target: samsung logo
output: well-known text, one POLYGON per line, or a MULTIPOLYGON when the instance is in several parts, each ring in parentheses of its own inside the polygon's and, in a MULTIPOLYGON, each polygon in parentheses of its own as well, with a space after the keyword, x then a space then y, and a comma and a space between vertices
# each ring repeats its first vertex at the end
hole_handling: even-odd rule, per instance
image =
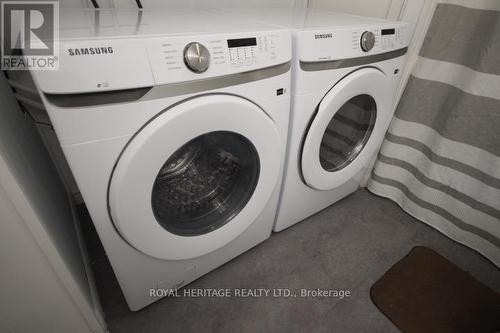
POLYGON ((325 34, 315 34, 315 39, 320 39, 333 38, 333 34, 331 33, 327 33, 325 34))
POLYGON ((94 55, 105 54, 109 54, 113 53, 113 48, 111 47, 90 47, 88 48, 70 48, 69 47, 68 52, 70 56, 85 55, 94 55))

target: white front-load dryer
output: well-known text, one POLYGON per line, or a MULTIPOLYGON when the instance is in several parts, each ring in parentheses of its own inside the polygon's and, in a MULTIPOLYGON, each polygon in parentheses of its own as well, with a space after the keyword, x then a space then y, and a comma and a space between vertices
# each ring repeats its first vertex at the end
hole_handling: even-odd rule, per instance
POLYGON ((292 105, 287 155, 280 202, 274 230, 280 231, 327 207, 356 190, 367 176, 393 115, 395 96, 404 64, 410 33, 410 24, 317 10, 297 9, 284 10, 266 9, 265 10, 225 11, 242 20, 265 22, 285 27, 291 31, 293 40, 292 81, 292 105))
POLYGON ((291 39, 288 31, 273 26, 245 23, 206 13, 188 13, 102 10, 61 12, 59 71, 33 71, 34 78, 63 150, 130 308, 135 311, 167 294, 154 291, 180 288, 268 238, 272 230, 279 196, 289 120, 291 39))

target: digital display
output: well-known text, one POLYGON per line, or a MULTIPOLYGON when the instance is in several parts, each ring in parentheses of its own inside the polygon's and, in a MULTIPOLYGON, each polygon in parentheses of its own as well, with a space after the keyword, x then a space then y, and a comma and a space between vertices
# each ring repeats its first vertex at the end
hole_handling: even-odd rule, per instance
POLYGON ((392 29, 382 29, 381 31, 381 35, 390 35, 395 34, 395 30, 394 28, 392 29))
POLYGON ((228 46, 229 48, 242 47, 253 46, 257 45, 257 43, 256 38, 244 38, 240 39, 231 39, 227 40, 228 46))

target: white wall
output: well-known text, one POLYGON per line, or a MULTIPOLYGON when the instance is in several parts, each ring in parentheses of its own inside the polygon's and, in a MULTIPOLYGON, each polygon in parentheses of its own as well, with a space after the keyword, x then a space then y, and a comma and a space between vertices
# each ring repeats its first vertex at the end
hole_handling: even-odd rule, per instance
POLYGON ((91 331, 104 332, 104 327, 96 325, 91 328, 75 304, 71 296, 64 287, 33 237, 23 218, 0 183, 0 218, 1 222, 0 239, 0 262, 2 266, 0 281, 2 292, 0 292, 0 332, 22 333, 27 332, 62 332, 87 333, 91 331))
MULTIPOLYGON (((247 8, 270 7, 305 7, 307 3, 307 0, 140 0, 145 9, 152 8, 183 9, 193 9, 232 8, 247 8)), ((100 8, 136 8, 136 0, 96 0, 100 8)), ((92 7, 91 0, 65 0, 60 2, 61 7, 92 7)))
MULTIPOLYGON (((206 1, 194 0, 140 0, 145 8, 157 7, 170 8, 246 8, 273 7, 285 7, 304 6, 307 1, 297 0, 210 0, 206 1)), ((115 1, 115 5, 119 5, 119 1, 115 1)))
POLYGON ((383 18, 390 18, 392 19, 397 18, 405 0, 326 0, 309 0, 309 7, 312 8, 323 9, 337 11, 359 15, 383 18))
POLYGON ((88 267, 86 263, 81 241, 68 195, 31 119, 23 113, 16 101, 4 75, 0 73, 0 265, 0 333, 5 326, 10 332, 104 332, 104 324, 88 267))
POLYGON ((364 0, 309 0, 309 8, 322 9, 342 12, 357 15, 381 18, 391 20, 404 20, 411 23, 416 23, 420 16, 422 9, 429 0, 372 0, 368 1, 364 0))

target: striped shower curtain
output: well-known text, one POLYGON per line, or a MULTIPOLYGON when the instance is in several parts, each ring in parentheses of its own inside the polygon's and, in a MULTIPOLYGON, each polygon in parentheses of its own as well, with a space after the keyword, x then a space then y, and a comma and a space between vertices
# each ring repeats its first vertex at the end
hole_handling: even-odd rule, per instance
POLYGON ((435 228, 451 238, 480 252, 500 267, 500 1, 482 0, 445 0, 438 4, 416 64, 396 112, 380 152, 368 187, 373 193, 390 198, 399 204, 405 211, 435 228))

